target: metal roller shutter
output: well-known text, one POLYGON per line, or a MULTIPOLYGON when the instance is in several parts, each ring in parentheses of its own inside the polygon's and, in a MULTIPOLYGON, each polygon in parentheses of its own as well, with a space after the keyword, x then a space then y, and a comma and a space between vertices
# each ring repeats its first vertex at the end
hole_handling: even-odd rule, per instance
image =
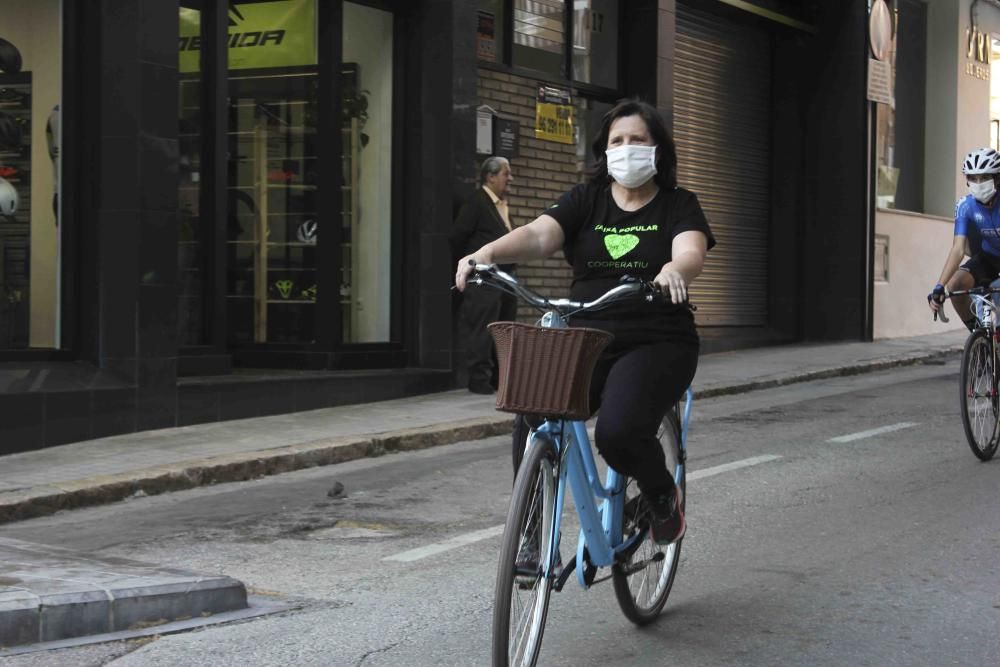
POLYGON ((696 315, 699 326, 764 326, 767 321, 767 255, 770 200, 770 42, 768 33, 678 4, 674 80, 674 136, 678 149, 678 183, 697 194, 719 244, 710 253, 703 273, 694 284, 691 298, 698 308, 696 315))

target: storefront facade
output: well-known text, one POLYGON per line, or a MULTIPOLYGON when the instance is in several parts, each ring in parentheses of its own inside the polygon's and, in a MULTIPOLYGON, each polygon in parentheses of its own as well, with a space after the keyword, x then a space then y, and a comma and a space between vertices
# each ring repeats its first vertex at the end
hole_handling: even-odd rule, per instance
MULTIPOLYGON (((721 241, 695 293, 706 350, 814 338, 865 338, 863 315, 827 317, 825 306, 854 311, 866 293, 859 257, 866 242, 864 143, 864 5, 833 10, 816 3, 637 0, 336 1, 296 0, 154 3, 102 0, 98 12, 61 0, 13 0, 15 22, 4 21, 0 58, 0 174, 17 194, 16 211, 0 217, 3 296, 0 314, 0 454, 120 433, 280 413, 443 390, 455 386, 448 234, 457 207, 472 191, 484 155, 509 153, 516 178, 510 207, 515 224, 524 224, 582 177, 601 115, 620 97, 636 95, 655 102, 670 121, 678 144, 681 184, 698 193, 721 241)), ((557 293, 569 283, 568 268, 558 258, 521 267, 520 276, 536 288, 557 293)))
MULTIPOLYGON (((513 213, 518 224, 528 222, 583 176, 600 117, 619 97, 637 95, 656 104, 671 124, 678 153, 679 183, 697 194, 719 240, 691 294, 705 351, 804 340, 870 339, 871 335, 871 279, 866 260, 872 236, 867 177, 867 103, 865 99, 866 3, 733 2, 721 0, 639 0, 627 2, 509 2, 481 0, 477 6, 479 26, 486 25, 486 46, 479 49, 479 108, 518 123, 521 151, 514 158, 513 213), (576 134, 561 140, 537 131, 536 121, 544 102, 542 87, 570 95, 576 134), (604 67, 596 76, 583 75, 588 58, 604 67)), ((519 276, 551 293, 565 291, 571 279, 567 267, 559 258, 519 267, 519 276)), ((468 191, 473 187, 475 166, 468 163, 463 176, 468 191)))
MULTIPOLYGON (((4 23, 3 113, 15 118, 0 161, 19 198, 17 211, 4 218, 4 296, 1 331, 0 450, 5 453, 124 432, 293 411, 444 389, 450 386, 449 290, 434 287, 450 273, 446 239, 452 215, 455 152, 452 71, 457 66, 450 36, 461 8, 450 2, 216 2, 142 3, 108 0, 84 11, 75 2, 14 2, 22 10, 4 23), (60 151, 49 154, 45 125, 55 105, 62 111, 60 151)), ((466 86, 474 96, 474 69, 466 86)))
POLYGON ((969 193, 960 167, 967 152, 987 146, 1000 149, 1000 3, 984 0, 952 0, 941 2, 898 0, 888 4, 898 24, 892 45, 895 105, 875 104, 878 119, 872 160, 875 173, 876 219, 874 293, 876 339, 964 330, 960 317, 952 317, 949 325, 932 319, 925 305, 927 295, 937 281, 953 239, 955 203, 969 193))

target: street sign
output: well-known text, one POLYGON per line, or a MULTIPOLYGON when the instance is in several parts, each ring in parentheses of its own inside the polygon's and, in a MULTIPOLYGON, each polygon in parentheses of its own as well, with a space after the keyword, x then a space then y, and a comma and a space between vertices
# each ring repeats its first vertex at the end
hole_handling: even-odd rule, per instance
POLYGON ((539 139, 567 144, 573 144, 575 140, 572 99, 570 91, 550 86, 539 86, 536 104, 536 123, 535 136, 539 139))
POLYGON ((891 65, 887 62, 881 61, 874 58, 869 58, 868 76, 867 83, 867 100, 894 106, 892 82, 892 70, 891 65))

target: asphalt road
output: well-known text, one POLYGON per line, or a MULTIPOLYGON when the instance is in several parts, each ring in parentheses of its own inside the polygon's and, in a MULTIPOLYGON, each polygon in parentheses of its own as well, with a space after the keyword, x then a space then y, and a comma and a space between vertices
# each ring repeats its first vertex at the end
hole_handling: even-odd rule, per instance
MULTIPOLYGON (((553 595, 540 663, 544 665, 952 665, 986 665, 1000 662, 1000 514, 996 510, 1000 462, 981 464, 966 446, 957 410, 957 361, 804 384, 698 402, 689 445, 688 530, 675 589, 660 620, 649 628, 635 629, 619 611, 609 582, 584 592, 572 578, 564 591, 553 595)), ((121 642, 8 658, 4 666, 308 665, 409 666, 488 664, 495 558, 512 478, 508 440, 496 438, 299 472, 69 512, 3 527, 9 537, 237 577, 258 593, 297 603, 295 612, 139 642, 121 642), (336 500, 326 494, 339 481, 347 496, 336 500)))

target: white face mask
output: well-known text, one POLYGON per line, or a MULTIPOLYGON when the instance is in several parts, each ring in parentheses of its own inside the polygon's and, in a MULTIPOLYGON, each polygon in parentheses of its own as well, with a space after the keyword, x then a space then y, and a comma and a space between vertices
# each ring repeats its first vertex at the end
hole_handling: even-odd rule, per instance
POLYGON ((656 146, 639 145, 629 144, 606 150, 607 168, 613 179, 626 188, 635 188, 647 183, 657 172, 655 163, 656 155, 656 146))
POLYGON ((993 179, 992 178, 986 181, 978 183, 974 182, 969 182, 968 185, 969 190, 976 200, 984 204, 990 200, 996 192, 996 191, 993 179))

